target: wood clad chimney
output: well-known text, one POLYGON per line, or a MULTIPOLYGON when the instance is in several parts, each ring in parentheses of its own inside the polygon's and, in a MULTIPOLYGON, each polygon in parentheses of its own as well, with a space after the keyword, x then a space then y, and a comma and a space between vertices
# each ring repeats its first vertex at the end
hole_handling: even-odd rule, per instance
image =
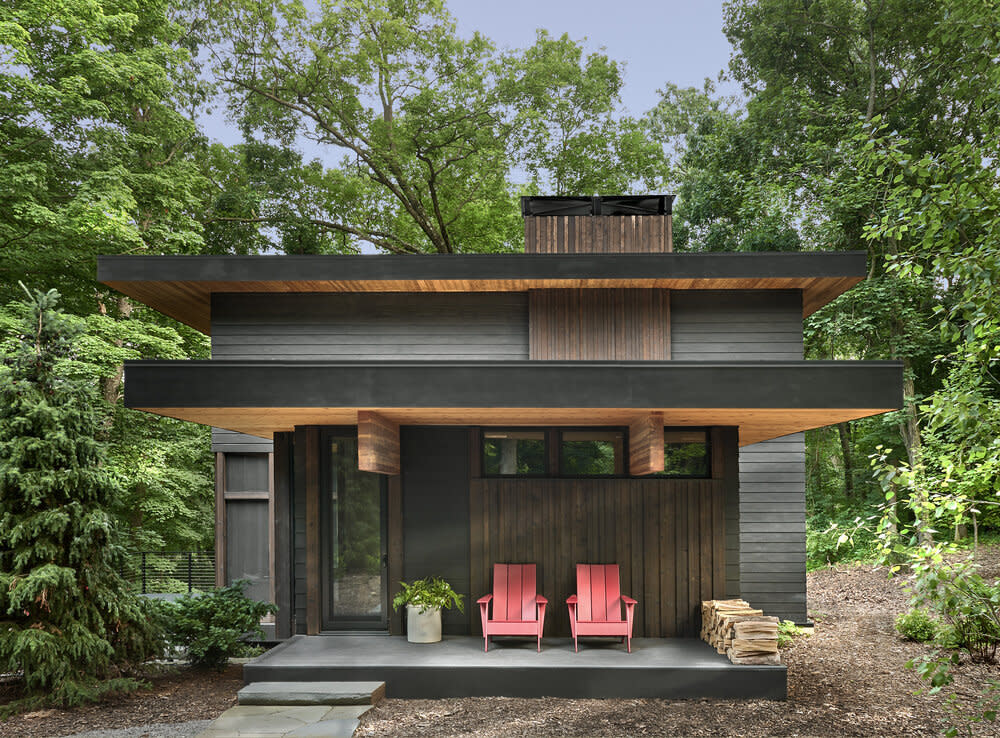
POLYGON ((522 202, 526 253, 660 253, 672 251, 672 195, 649 196, 559 197, 523 197, 522 202))

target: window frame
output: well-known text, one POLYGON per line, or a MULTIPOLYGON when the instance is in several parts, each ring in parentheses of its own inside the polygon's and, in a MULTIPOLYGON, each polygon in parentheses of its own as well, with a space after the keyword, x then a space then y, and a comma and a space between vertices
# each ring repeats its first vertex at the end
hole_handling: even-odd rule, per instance
MULTIPOLYGON (((712 465, 713 451, 711 428, 706 426, 664 426, 664 437, 669 432, 675 432, 679 431, 684 432, 700 431, 705 433, 705 449, 706 471, 705 475, 691 475, 669 474, 665 468, 663 472, 658 472, 648 476, 660 479, 713 479, 713 469, 712 465)), ((664 440, 664 446, 666 447, 668 441, 664 440)))
POLYGON ((479 432, 480 440, 479 447, 481 478, 520 479, 534 479, 549 478, 554 476, 550 462, 550 437, 549 428, 545 426, 479 426, 479 432), (540 473, 522 474, 518 473, 512 474, 491 473, 487 471, 486 445, 488 432, 525 432, 538 433, 542 434, 544 471, 540 473))
POLYGON ((633 478, 629 471, 629 436, 628 427, 622 426, 559 426, 554 428, 556 439, 556 459, 557 467, 555 477, 568 479, 614 479, 633 478), (563 472, 563 461, 562 448, 564 437, 566 432, 570 433, 591 432, 597 433, 604 432, 610 432, 621 433, 622 437, 621 456, 620 462, 621 473, 605 474, 569 474, 563 472))

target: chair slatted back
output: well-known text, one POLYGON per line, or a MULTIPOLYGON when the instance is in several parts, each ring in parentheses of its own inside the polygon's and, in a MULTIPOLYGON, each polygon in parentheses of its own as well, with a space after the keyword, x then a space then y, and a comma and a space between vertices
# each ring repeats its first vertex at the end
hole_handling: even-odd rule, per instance
POLYGON ((590 564, 577 564, 577 582, 578 611, 577 620, 585 622, 622 622, 619 568, 617 564, 600 565, 590 564))
POLYGON ((536 564, 495 564, 493 575, 493 619, 500 621, 526 621, 531 622, 537 620, 535 603, 536 591, 536 564))

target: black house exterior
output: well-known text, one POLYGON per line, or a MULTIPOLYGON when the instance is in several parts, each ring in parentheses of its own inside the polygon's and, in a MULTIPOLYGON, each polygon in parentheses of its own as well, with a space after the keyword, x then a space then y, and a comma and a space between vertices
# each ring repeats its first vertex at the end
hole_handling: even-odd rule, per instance
MULTIPOLYGON (((149 412, 211 425, 217 461, 217 563, 220 582, 251 575, 257 596, 277 602, 276 637, 356 629, 402 632, 388 601, 398 581, 439 574, 472 600, 489 590, 492 563, 537 563, 540 591, 555 605, 545 635, 569 634, 564 609, 576 563, 618 563, 624 591, 638 600, 635 637, 697 636, 700 600, 738 596, 781 618, 806 621, 804 430, 900 408, 903 370, 898 362, 803 361, 802 319, 865 277, 864 252, 764 253, 673 253, 669 196, 641 198, 529 198, 524 201, 526 254, 414 256, 100 257, 98 278, 106 284, 212 336, 211 361, 131 361, 126 366, 125 404, 149 412)), ((478 612, 445 613, 446 633, 479 634, 478 612)))

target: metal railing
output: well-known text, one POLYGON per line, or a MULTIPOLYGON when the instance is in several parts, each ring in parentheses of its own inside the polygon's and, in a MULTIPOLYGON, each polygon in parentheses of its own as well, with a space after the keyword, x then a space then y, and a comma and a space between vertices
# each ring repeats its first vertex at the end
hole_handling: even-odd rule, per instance
POLYGON ((143 551, 130 553, 121 574, 140 594, 178 594, 207 591, 215 587, 215 552, 177 552, 143 551))

